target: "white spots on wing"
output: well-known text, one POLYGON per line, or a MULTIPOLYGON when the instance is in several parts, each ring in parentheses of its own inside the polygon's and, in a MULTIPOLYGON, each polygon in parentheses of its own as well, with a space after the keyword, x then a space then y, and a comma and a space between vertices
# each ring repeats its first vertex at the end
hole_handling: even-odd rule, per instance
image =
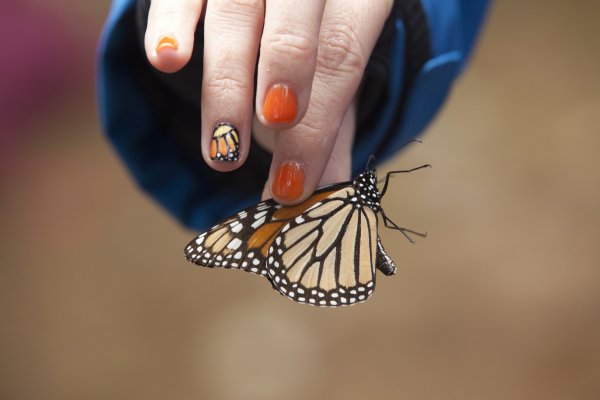
POLYGON ((305 221, 303 217, 302 216, 302 215, 295 217, 295 222, 299 224, 301 224, 305 221))
POLYGON ((239 251, 233 256, 236 259, 241 259, 242 257, 242 253, 243 252, 239 251))
POLYGON ((205 236, 205 234, 204 234, 200 236, 195 240, 196 244, 201 245, 203 243, 205 236))
POLYGON ((236 220, 235 225, 230 225, 231 229, 231 231, 235 233, 239 233, 243 228, 243 224, 241 224, 238 220, 237 222, 236 220))
POLYGON ((265 221, 265 217, 263 216, 252 223, 251 227, 255 229, 256 229, 262 225, 263 225, 265 221))
POLYGON ((234 238, 228 243, 227 248, 234 250, 236 250, 241 246, 242 242, 239 238, 234 238))
POLYGON ((261 211, 263 212, 260 212, 254 215, 254 219, 257 220, 265 216, 267 212, 265 211, 261 211))

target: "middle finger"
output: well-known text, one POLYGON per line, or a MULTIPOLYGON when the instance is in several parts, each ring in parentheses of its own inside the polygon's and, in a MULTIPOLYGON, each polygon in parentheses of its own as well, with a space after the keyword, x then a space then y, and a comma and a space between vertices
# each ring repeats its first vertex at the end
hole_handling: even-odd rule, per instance
POLYGON ((256 108, 261 123, 272 128, 282 129, 288 128, 302 119, 308 106, 316 63, 319 32, 325 6, 325 0, 279 0, 267 2, 266 6, 264 30, 261 43, 258 70, 256 108))

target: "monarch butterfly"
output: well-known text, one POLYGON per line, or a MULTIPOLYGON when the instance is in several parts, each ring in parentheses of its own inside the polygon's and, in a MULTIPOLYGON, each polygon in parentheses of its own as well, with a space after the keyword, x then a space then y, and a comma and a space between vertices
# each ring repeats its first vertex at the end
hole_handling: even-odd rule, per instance
POLYGON ((211 160, 226 161, 237 161, 239 157, 239 136, 236 128, 232 125, 228 123, 218 123, 213 132, 213 136, 211 140, 210 154, 211 160))
POLYGON ((394 275, 397 269, 393 261, 386 253, 377 233, 377 214, 381 214, 385 226, 400 231, 409 241, 414 242, 409 234, 422 236, 426 235, 396 225, 386 215, 380 204, 381 197, 385 194, 392 174, 411 172, 429 166, 428 164, 408 170, 392 171, 387 173, 382 191, 378 190, 375 170, 368 168, 352 181, 324 186, 301 204, 294 206, 281 206, 273 200, 263 201, 240 212, 198 236, 185 247, 184 253, 187 260, 195 264, 212 268, 228 268, 239 269, 267 277, 275 290, 292 300, 317 306, 336 307, 362 302, 372 295, 375 287, 376 268, 386 275, 394 275))

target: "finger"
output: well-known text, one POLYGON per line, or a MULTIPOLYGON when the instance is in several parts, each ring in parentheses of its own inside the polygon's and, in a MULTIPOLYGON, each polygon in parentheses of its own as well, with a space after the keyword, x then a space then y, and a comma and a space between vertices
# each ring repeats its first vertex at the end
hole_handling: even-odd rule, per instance
POLYGON ((163 72, 174 72, 186 65, 191 56, 194 43, 194 35, 203 4, 203 0, 153 0, 150 6, 148 18, 148 23, 145 36, 145 49, 148 60, 154 67, 163 72))
POLYGON ((320 25, 325 5, 325 0, 280 0, 266 3, 265 21, 260 48, 260 57, 258 65, 256 108, 261 123, 269 127, 287 128, 301 120, 308 106, 317 57, 317 49, 320 25))
MULTIPOLYGON (((326 168, 320 181, 318 187, 330 184, 347 181, 351 180, 351 163, 352 161, 351 154, 355 128, 356 110, 354 101, 351 106, 347 111, 345 115, 334 146, 326 168)), ((267 181, 263 188, 261 199, 264 200, 271 198, 271 192, 267 181)), ((263 135, 269 135, 269 139, 263 136, 264 143, 275 142, 275 132, 263 132, 263 135)))
POLYGON ((202 101, 202 143, 203 157, 212 168, 222 171, 229 171, 239 167, 245 159, 248 152, 253 114, 253 101, 254 77, 258 48, 264 17, 264 7, 263 0, 212 0, 207 3, 205 22, 205 32, 202 101))
POLYGON ((351 180, 352 156, 352 148, 355 130, 356 112, 355 102, 353 102, 345 114, 338 132, 335 143, 322 176, 318 184, 320 186, 351 180))
POLYGON ((310 102, 305 117, 298 125, 277 135, 277 141, 270 172, 270 188, 274 199, 283 204, 296 204, 304 200, 312 193, 322 177, 331 155, 344 116, 358 88, 368 59, 391 8, 392 0, 329 0, 326 5, 320 31, 318 56, 310 102))

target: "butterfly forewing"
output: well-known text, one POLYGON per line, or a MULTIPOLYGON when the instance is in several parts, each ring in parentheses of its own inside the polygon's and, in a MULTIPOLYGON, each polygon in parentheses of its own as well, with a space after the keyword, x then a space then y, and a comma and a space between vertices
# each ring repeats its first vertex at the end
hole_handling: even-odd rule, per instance
POLYGON ((265 262, 266 247, 262 252, 263 247, 275 236, 278 227, 271 223, 274 214, 281 206, 270 200, 258 204, 241 212, 198 236, 187 245, 184 252, 187 259, 195 264, 207 267, 235 268, 262 275, 266 275, 265 262))
POLYGON ((349 305, 366 300, 373 292, 375 285, 375 271, 377 248, 377 220, 375 212, 370 208, 361 205, 352 186, 347 186, 328 196, 285 225, 270 247, 267 259, 268 276, 276 290, 293 300, 319 306, 338 306, 349 305))
POLYGON ((292 207, 283 207, 271 199, 257 204, 244 210, 215 226, 208 231, 199 235, 185 247, 184 254, 189 261, 201 266, 213 268, 229 268, 240 269, 260 275, 266 275, 266 257, 268 249, 275 238, 289 221, 301 214, 320 200, 337 190, 337 185, 321 189, 303 203, 292 207))

